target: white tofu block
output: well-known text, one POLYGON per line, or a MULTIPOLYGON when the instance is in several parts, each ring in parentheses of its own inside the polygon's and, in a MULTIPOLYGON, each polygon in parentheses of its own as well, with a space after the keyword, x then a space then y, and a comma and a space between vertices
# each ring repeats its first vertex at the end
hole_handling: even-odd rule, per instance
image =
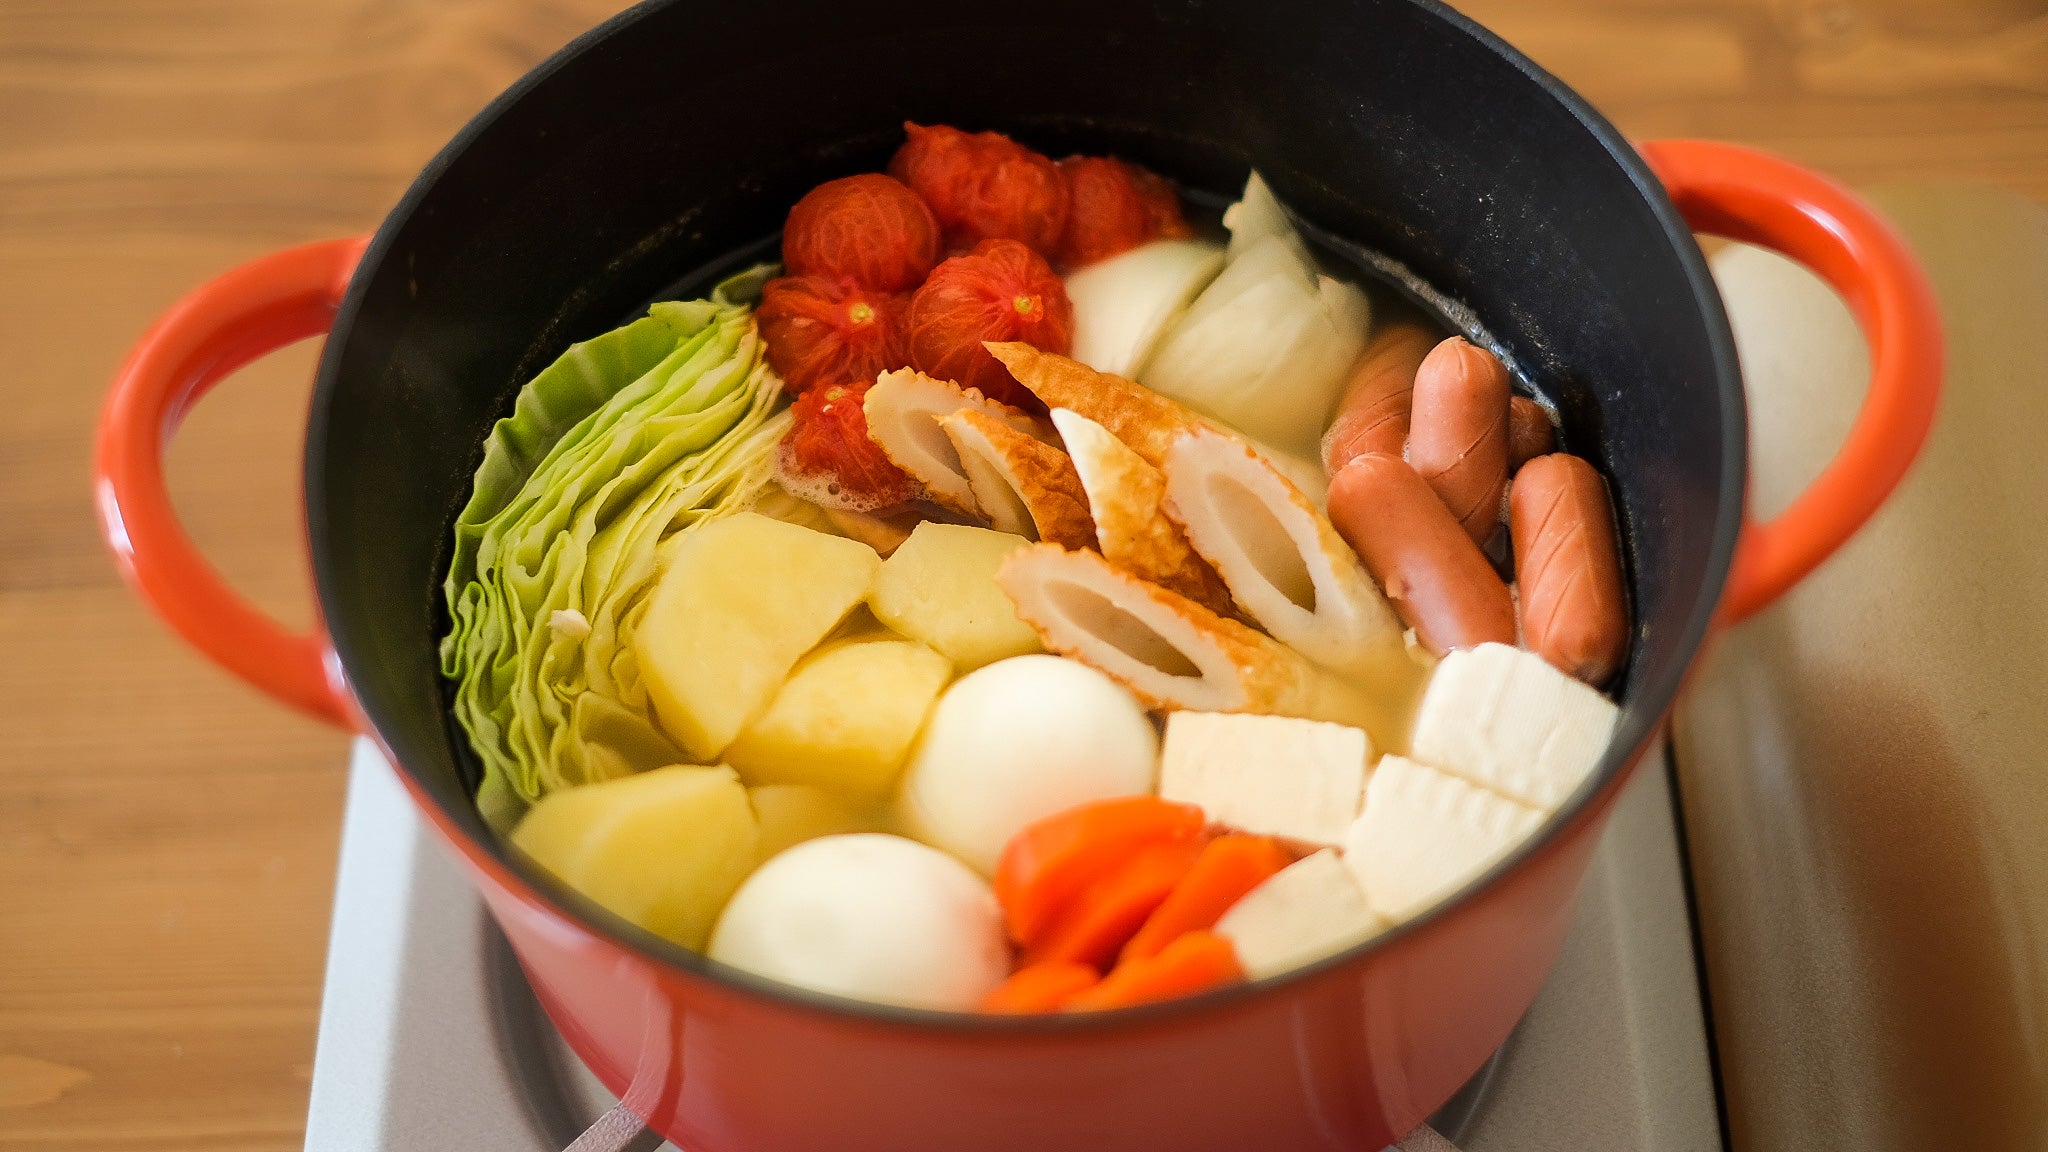
POLYGON ((1211 821, 1250 833, 1282 837, 1325 846, 1336 846, 1359 811, 1372 747, 1365 731, 1333 723, 1273 716, 1180 711, 1168 715, 1161 761, 1159 795, 1168 799, 1202 806, 1211 821))
POLYGON ((1367 787, 1364 811, 1345 836, 1342 858, 1375 912, 1395 921, 1425 910, 1460 887, 1519 844, 1543 821, 1541 812, 1400 756, 1382 756, 1367 787))
POLYGON ((1434 672, 1420 705, 1411 742, 1411 758, 1547 812, 1556 809, 1596 767, 1608 747, 1619 710, 1599 692, 1556 669, 1535 654, 1508 645, 1489 643, 1449 653, 1434 672))
POLYGON ((1324 849, 1294 863, 1246 894, 1220 918, 1213 931, 1231 941, 1241 965, 1251 980, 1277 974, 1349 948, 1385 929, 1389 923, 1371 910, 1357 882, 1334 850, 1324 849))

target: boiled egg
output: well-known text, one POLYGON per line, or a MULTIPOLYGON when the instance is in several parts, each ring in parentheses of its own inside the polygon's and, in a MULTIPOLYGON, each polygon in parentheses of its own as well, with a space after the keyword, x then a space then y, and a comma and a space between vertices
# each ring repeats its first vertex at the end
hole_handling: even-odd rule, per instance
POLYGON ((854 999, 925 1009, 967 1011, 1006 977, 1010 960, 998 905, 987 883, 957 860, 926 845, 888 834, 863 833, 819 837, 783 851, 758 868, 732 897, 713 930, 708 953, 716 961, 798 987, 854 999))
POLYGON ((900 813, 911 834, 956 856, 985 875, 991 875, 1005 844, 1023 826, 1084 802, 1152 791, 1158 756, 1158 736, 1142 707, 1131 693, 1100 672, 1075 661, 1051 655, 1027 655, 992 663, 958 680, 938 699, 911 755, 900 794, 900 813))

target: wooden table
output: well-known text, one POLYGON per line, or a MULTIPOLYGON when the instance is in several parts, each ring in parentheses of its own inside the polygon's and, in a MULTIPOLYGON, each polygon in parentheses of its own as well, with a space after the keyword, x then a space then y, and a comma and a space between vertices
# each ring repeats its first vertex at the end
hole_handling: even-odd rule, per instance
MULTIPOLYGON (((0 1147, 43 1150, 294 1149, 301 1141, 343 785, 344 737, 273 705, 189 653, 122 588, 96 537, 85 478, 92 428, 103 385, 131 338, 180 292, 215 271, 281 244, 370 229, 441 142, 502 86, 617 5, 603 0, 291 0, 0 0, 0 728, 9 750, 0 759, 0 1147)), ((1586 93, 1635 136, 1702 134, 1765 145, 1850 180, 1954 176, 2002 183, 2048 200, 2048 2, 2037 0, 1474 0, 1467 7, 1586 93)), ((192 534, 256 601, 296 622, 308 618, 296 506, 298 437, 313 349, 302 346, 242 372, 195 414, 171 453, 172 484, 192 534)))

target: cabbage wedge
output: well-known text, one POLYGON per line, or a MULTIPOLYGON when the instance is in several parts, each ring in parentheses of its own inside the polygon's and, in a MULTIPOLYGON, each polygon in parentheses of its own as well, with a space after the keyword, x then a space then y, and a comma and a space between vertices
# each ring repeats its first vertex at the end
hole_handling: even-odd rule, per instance
POLYGON ((494 426, 469 502, 456 521, 452 559, 444 591, 453 626, 441 646, 442 673, 455 683, 453 710, 484 767, 478 806, 492 826, 506 831, 533 801, 555 789, 611 779, 687 759, 653 722, 630 642, 669 539, 707 520, 745 508, 774 471, 774 450, 790 418, 775 411, 782 383, 767 365, 747 306, 725 303, 723 294, 709 301, 656 303, 645 318, 573 347, 521 389, 513 414, 494 426))

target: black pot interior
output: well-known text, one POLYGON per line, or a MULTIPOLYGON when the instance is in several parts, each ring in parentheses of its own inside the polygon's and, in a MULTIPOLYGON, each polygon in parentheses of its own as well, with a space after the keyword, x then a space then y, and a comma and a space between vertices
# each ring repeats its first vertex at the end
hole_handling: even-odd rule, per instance
POLYGON ((1046 0, 1024 7, 931 0, 721 5, 683 1, 642 5, 579 41, 497 101, 429 167, 380 232, 356 278, 323 359, 306 451, 309 523, 324 617, 364 710, 406 769, 492 852, 501 851, 472 809, 465 751, 445 715, 436 657, 447 541, 491 423, 508 412, 518 386, 571 343, 613 327, 679 277, 777 229, 789 204, 819 180, 882 166, 908 119, 1003 130, 1052 155, 1113 152, 1221 197, 1234 193, 1254 165, 1307 224, 1393 255, 1476 312, 1565 416, 1567 448, 1594 459, 1617 490, 1637 618, 1622 728, 1602 776, 1613 772, 1664 713, 1704 632, 1733 547, 1744 463, 1739 381, 1725 321, 1696 249, 1653 179, 1614 130, 1549 78, 1445 7, 1411 0, 1355 0, 1277 8, 1267 0, 1046 0))

